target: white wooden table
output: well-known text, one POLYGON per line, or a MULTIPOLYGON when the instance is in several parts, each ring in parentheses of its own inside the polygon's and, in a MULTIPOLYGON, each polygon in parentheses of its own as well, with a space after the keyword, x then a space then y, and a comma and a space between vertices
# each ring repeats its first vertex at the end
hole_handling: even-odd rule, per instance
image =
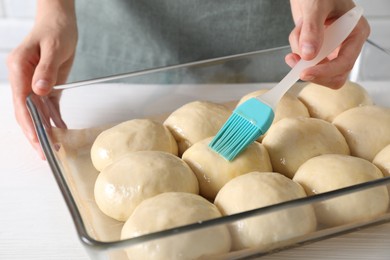
MULTIPOLYGON (((70 215, 46 161, 41 161, 20 130, 13 116, 11 93, 9 86, 5 84, 0 86, 0 235, 0 260, 23 259, 55 260, 60 259, 89 259, 79 240, 70 215)), ((376 259, 390 260, 390 223, 373 227, 339 237, 315 243, 262 258, 263 259, 376 259)))

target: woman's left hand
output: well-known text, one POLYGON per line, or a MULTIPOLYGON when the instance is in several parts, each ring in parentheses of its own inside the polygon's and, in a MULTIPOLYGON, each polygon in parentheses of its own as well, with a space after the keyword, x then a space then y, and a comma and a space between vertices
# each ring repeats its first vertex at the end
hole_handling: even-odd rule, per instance
MULTIPOLYGON (((355 6, 354 2, 350 0, 290 0, 293 18, 295 23, 295 27, 290 34, 289 41, 292 49, 292 53, 288 54, 285 58, 286 63, 292 67, 301 59, 310 60, 316 56, 322 44, 325 27, 351 9, 355 6)), ((342 87, 346 81, 349 73, 352 69, 356 60, 359 55, 363 45, 370 33, 370 26, 365 18, 362 16, 358 23, 346 40, 330 55, 320 63, 303 71, 300 76, 301 80, 308 81, 329 87, 335 89, 342 87)))

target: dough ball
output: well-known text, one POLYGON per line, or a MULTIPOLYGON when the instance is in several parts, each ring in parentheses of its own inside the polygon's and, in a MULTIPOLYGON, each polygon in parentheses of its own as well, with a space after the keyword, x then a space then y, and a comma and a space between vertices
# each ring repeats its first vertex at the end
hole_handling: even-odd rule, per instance
POLYGON ((322 154, 328 154, 332 153, 339 154, 349 154, 349 149, 345 139, 335 126, 328 122, 320 119, 312 118, 304 118, 286 118, 281 120, 271 127, 262 142, 267 149, 271 160, 274 171, 281 173, 292 179, 299 166, 309 159, 322 154))
MULTIPOLYGON (((382 173, 375 165, 368 161, 360 158, 346 155, 342 155, 328 154, 315 157, 307 161, 300 167, 295 175, 293 180, 301 184, 308 195, 318 194, 342 188, 377 179, 383 177, 382 173)), ((315 208, 318 222, 330 226, 335 226, 373 218, 386 212, 389 204, 389 195, 386 187, 382 186, 331 199, 316 203, 315 208)))
MULTIPOLYGON (((286 93, 282 98, 278 104, 275 111, 275 117, 273 123, 275 123, 281 119, 288 117, 310 117, 308 110, 304 104, 295 96, 289 93, 286 93)), ((269 90, 267 89, 262 89, 248 94, 241 98, 237 106, 249 99, 265 93, 269 90)))
MULTIPOLYGON (((123 227, 121 235, 121 239, 131 238, 150 233, 168 229, 210 219, 221 217, 221 214, 215 205, 198 195, 178 192, 167 192, 146 200, 141 203, 127 221, 123 227)), ((130 247, 126 250, 130 259, 196 259, 202 257, 230 252, 231 240, 229 232, 226 226, 220 226, 210 227, 148 242, 130 247)))
POLYGON ((351 155, 363 158, 367 160, 372 161, 377 153, 390 143, 390 108, 375 106, 364 106, 350 109, 337 116, 333 122, 343 134, 351 150, 351 155))
POLYGON ((347 81, 343 87, 337 90, 312 83, 307 84, 300 92, 298 97, 306 106, 309 110, 311 116, 317 118, 323 119, 327 121, 332 122, 335 117, 344 111, 354 107, 366 105, 372 105, 373 103, 372 99, 364 88, 358 84, 353 82, 347 81))
POLYGON ((197 194, 199 190, 198 182, 195 175, 188 165, 180 158, 169 153, 157 151, 141 151, 126 154, 107 167, 99 174, 95 183, 94 193, 96 202, 99 208, 107 215, 119 221, 125 221, 131 214, 137 205, 144 200, 163 192, 174 191, 188 192, 197 194))
POLYGON ((175 138, 179 147, 179 155, 182 155, 191 145, 208 137, 216 135, 222 126, 227 120, 232 112, 229 109, 222 105, 210 102, 202 101, 195 101, 186 104, 179 108, 169 115, 169 117, 165 120, 164 125, 167 126, 175 138))
MULTIPOLYGON (((390 144, 384 148, 374 157, 373 162, 382 172, 384 176, 385 177, 386 177, 390 176, 390 144)), ((387 188, 390 195, 390 184, 387 184, 387 188)))
POLYGON ((209 137, 191 146, 183 155, 183 159, 192 169, 198 178, 200 190, 200 194, 209 200, 213 200, 220 189, 230 180, 240 175, 254 171, 272 171, 272 167, 270 161, 268 153, 262 144, 255 142, 247 147, 245 150, 232 161, 228 161, 210 148, 208 146, 213 137, 209 137))
MULTIPOLYGON (((229 215, 275 204, 304 197, 306 197, 305 191, 299 184, 284 176, 278 173, 272 172, 251 172, 235 178, 228 182, 219 192, 215 199, 215 203, 223 215, 229 215)), ((266 247, 274 245, 277 243, 315 231, 316 227, 316 219, 314 211, 311 205, 306 205, 279 211, 272 213, 237 221, 229 225, 230 230, 232 237, 233 249, 237 250, 252 247, 266 247)))
POLYGON ((390 144, 384 148, 374 157, 373 162, 382 172, 385 177, 390 176, 390 144))
POLYGON ((95 140, 91 149, 91 155, 92 163, 99 172, 105 167, 113 162, 122 155, 129 152, 138 151, 154 150, 155 151, 163 151, 177 155, 178 153, 178 149, 177 144, 173 136, 167 128, 160 123, 147 119, 134 119, 119 124, 102 132, 95 140))

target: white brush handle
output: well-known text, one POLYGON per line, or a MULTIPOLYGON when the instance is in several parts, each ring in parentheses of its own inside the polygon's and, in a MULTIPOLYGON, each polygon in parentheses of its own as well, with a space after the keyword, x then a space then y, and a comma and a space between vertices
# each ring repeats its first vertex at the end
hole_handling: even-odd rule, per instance
POLYGON ((275 108, 277 104, 284 94, 299 80, 301 72, 307 68, 314 66, 325 58, 337 48, 348 36, 356 25, 363 13, 363 8, 356 6, 335 21, 325 29, 323 43, 317 56, 313 59, 308 61, 301 59, 285 77, 273 88, 262 95, 255 97, 264 102, 271 107, 275 108))

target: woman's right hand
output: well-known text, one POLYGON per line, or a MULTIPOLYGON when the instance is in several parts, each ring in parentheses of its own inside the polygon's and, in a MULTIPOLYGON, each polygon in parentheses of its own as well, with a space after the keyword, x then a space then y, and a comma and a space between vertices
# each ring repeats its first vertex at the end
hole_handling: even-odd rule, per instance
MULTIPOLYGON (((7 63, 9 71, 9 80, 11 85, 13 98, 14 110, 17 121, 29 141, 38 152, 42 159, 44 158, 30 115, 26 106, 26 98, 32 91, 36 94, 42 96, 48 95, 48 100, 57 100, 49 96, 54 85, 65 83, 73 62, 77 41, 77 25, 74 4, 74 0, 37 0, 37 10, 34 27, 21 44, 15 49, 11 53, 8 58, 7 63)), ((57 104, 53 104, 55 108, 57 104)))
MULTIPOLYGON (((313 59, 318 53, 322 44, 326 26, 344 14, 355 6, 353 0, 291 0, 291 7, 294 20, 296 26, 291 33, 289 39, 293 53, 286 55, 286 61, 292 68, 300 59, 309 60, 313 59)), ((336 89, 340 88, 344 85, 353 66, 359 55, 364 44, 370 33, 370 26, 364 15, 349 35, 337 49, 325 59, 315 66, 306 69, 301 73, 300 78, 305 81, 310 81, 314 83, 336 89)))

